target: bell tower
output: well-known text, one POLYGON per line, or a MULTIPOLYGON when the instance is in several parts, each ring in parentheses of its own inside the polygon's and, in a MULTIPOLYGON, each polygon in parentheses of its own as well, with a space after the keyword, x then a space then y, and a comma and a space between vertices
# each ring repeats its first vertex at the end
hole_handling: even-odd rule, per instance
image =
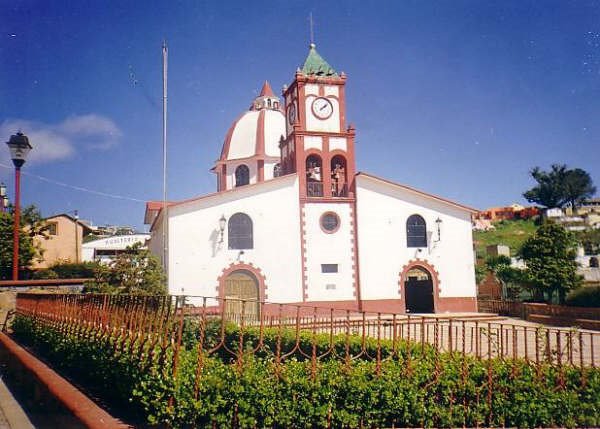
POLYGON ((344 302, 352 308, 360 308, 360 288, 359 283, 356 210, 354 128, 346 126, 345 84, 347 79, 344 73, 337 73, 317 52, 315 45, 311 43, 308 55, 302 67, 296 71, 293 82, 283 90, 286 130, 280 141, 282 174, 297 174, 300 212, 300 230, 302 238, 303 302, 344 302))
POLYGON ((339 74, 318 54, 315 45, 311 42, 309 53, 302 68, 297 70, 293 81, 289 87, 284 87, 283 95, 285 100, 286 132, 280 143, 283 174, 299 173, 301 198, 312 199, 353 198, 355 193, 354 181, 355 169, 355 161, 354 146, 355 130, 351 127, 346 128, 345 107, 345 87, 346 77, 344 73, 339 74))

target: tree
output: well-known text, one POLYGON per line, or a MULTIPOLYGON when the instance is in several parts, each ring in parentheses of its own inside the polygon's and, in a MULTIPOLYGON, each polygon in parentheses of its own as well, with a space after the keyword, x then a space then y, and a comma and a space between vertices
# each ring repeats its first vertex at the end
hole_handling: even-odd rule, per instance
POLYGON ((527 282, 525 271, 511 266, 511 260, 508 256, 502 255, 498 256, 491 256, 486 259, 486 266, 496 277, 500 282, 502 284, 504 297, 513 300, 517 299, 523 287, 527 282))
MULTIPOLYGON (((37 236, 47 237, 46 224, 42 218, 39 209, 32 205, 22 208, 20 219, 19 244, 19 262, 20 268, 28 268, 34 260, 42 260, 43 252, 39 243, 36 245, 33 239, 37 236)), ((0 212, 0 279, 11 279, 13 256, 13 237, 14 215, 14 207, 11 206, 7 212, 0 212)))
POLYGON ((538 298, 545 296, 547 301, 551 302, 554 294, 558 293, 559 302, 563 304, 568 291, 575 289, 581 285, 582 279, 577 273, 576 251, 577 243, 573 235, 559 224, 546 224, 539 227, 533 236, 526 240, 519 252, 527 267, 525 271, 528 282, 534 290, 538 298))
POLYGON ((151 295, 166 295, 166 289, 165 276, 158 260, 150 251, 141 247, 141 242, 130 246, 107 265, 100 264, 94 271, 94 280, 85 285, 84 292, 116 294, 151 295))
POLYGON ((578 168, 569 170, 565 164, 553 164, 549 172, 544 171, 537 167, 533 168, 529 173, 538 184, 523 194, 527 201, 535 203, 548 208, 562 207, 569 203, 574 210, 581 200, 591 197, 596 191, 591 178, 589 174, 583 170, 578 168))
POLYGON ((581 169, 577 168, 572 170, 568 170, 564 186, 565 186, 565 194, 564 196, 568 203, 575 212, 578 204, 585 199, 591 197, 595 194, 596 190, 589 173, 581 169))

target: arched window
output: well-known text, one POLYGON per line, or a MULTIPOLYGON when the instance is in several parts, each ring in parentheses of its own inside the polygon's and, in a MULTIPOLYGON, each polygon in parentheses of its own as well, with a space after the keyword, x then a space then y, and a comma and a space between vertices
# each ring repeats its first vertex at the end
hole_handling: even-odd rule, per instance
POLYGON ((281 176, 281 165, 278 163, 274 165, 273 170, 273 177, 277 177, 281 176))
POLYGON ((235 171, 235 186, 237 187, 247 185, 249 184, 249 168, 245 165, 242 164, 237 167, 235 171))
POLYGON ((425 220, 419 215, 411 215, 408 219, 406 223, 407 239, 407 247, 427 247, 426 224, 425 220))
POLYGON ((236 213, 229 218, 228 225, 228 249, 253 249, 253 226, 251 218, 247 215, 243 213, 236 213))
POLYGON ((598 268, 599 266, 599 262, 598 258, 594 256, 595 257, 590 257, 589 262, 589 267, 594 268, 598 268))

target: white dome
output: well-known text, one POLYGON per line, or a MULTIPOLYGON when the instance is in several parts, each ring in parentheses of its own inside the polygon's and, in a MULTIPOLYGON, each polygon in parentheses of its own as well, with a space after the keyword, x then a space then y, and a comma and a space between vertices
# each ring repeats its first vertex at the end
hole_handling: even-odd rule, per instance
POLYGON ((266 81, 263 89, 252 105, 250 110, 246 112, 232 124, 225 139, 219 161, 227 161, 257 157, 261 158, 270 157, 280 157, 279 141, 286 132, 285 117, 280 108, 280 100, 274 96, 266 81))

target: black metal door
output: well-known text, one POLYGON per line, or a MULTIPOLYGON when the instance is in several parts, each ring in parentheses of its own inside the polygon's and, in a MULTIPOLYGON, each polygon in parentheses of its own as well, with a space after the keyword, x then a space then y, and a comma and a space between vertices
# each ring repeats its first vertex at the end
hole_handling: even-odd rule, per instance
POLYGON ((405 295, 407 312, 412 313, 434 313, 433 288, 432 280, 418 280, 409 278, 405 283, 405 295))

